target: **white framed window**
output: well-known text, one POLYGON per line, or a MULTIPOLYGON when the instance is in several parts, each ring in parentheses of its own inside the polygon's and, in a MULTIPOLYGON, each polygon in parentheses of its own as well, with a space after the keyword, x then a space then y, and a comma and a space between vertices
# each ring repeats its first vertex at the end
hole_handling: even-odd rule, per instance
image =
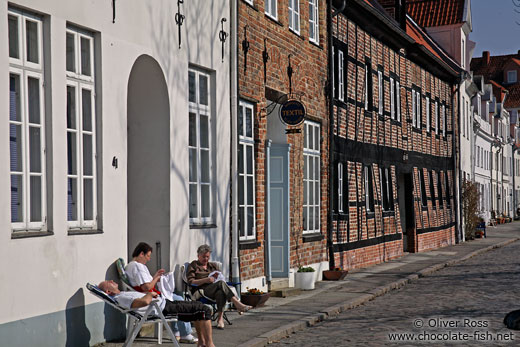
POLYGON ((416 124, 418 129, 421 129, 421 120, 422 116, 421 111, 421 107, 422 97, 419 91, 417 91, 416 94, 416 105, 417 109, 416 113, 417 117, 417 121, 416 124))
POLYGON ((9 71, 9 141, 11 196, 11 223, 13 231, 25 230, 30 231, 41 231, 46 229, 46 172, 44 90, 42 18, 19 10, 8 8, 9 71))
POLYGON ((67 111, 67 128, 66 132, 67 138, 67 220, 69 228, 90 229, 97 228, 97 177, 96 172, 97 168, 96 155, 96 121, 93 65, 93 35, 76 28, 68 27, 66 33, 66 70, 67 80, 66 89, 67 111))
POLYGON ((238 137, 239 137, 237 161, 238 165, 238 194, 239 236, 240 240, 252 240, 256 239, 255 216, 255 181, 254 142, 254 109, 253 104, 243 101, 239 101, 238 128, 238 137))
POLYGON ((332 48, 332 63, 331 61, 332 68, 332 96, 334 97, 336 96, 335 91, 336 90, 335 85, 335 79, 336 81, 335 74, 335 52, 336 50, 334 46, 332 48))
POLYGON ((383 115, 384 109, 384 91, 383 87, 384 83, 383 79, 383 75, 382 71, 378 71, 378 111, 379 115, 383 115))
POLYGON ((442 133, 443 137, 446 137, 447 125, 447 118, 445 105, 443 104, 441 108, 441 115, 443 122, 442 133))
POLYGON ((309 0, 309 40, 317 44, 319 44, 319 0, 309 0))
POLYGON ((430 99, 427 95, 425 99, 426 115, 426 131, 429 132, 431 131, 431 114, 430 99))
POLYGON ((396 81, 396 102, 397 106, 396 109, 397 117, 397 121, 401 122, 401 103, 400 90, 400 82, 398 81, 396 81))
POLYGON ((412 125, 413 127, 417 127, 416 104, 416 94, 415 90, 412 90, 412 125))
POLYGON ((393 193, 391 173, 391 169, 387 168, 380 167, 379 172, 380 176, 381 196, 381 201, 383 210, 386 211, 394 210, 393 193))
POLYGON ((338 212, 343 212, 344 208, 343 203, 344 197, 343 188, 344 190, 343 184, 344 180, 343 179, 343 163, 339 162, 338 165, 337 171, 338 173, 337 196, 338 212))
POLYGON ((365 67, 365 101, 364 106, 365 110, 368 110, 369 108, 369 67, 367 64, 365 67))
POLYGON ((338 53, 338 99, 342 101, 344 100, 344 60, 343 51, 339 50, 338 53))
POLYGON ((289 28, 293 31, 298 34, 300 33, 300 15, 299 0, 289 0, 288 13, 289 11, 289 28))
POLYGON ((508 83, 516 83, 517 81, 517 71, 515 70, 510 70, 512 71, 507 71, 507 79, 508 83))
POLYGON ((437 136, 439 133, 440 124, 439 113, 439 108, 438 101, 435 101, 434 108, 435 115, 434 113, 435 121, 435 132, 437 136))
POLYGON ((265 0, 265 14, 272 18, 276 20, 278 19, 277 14, 277 0, 265 0))
POLYGON ((316 233, 320 232, 320 178, 321 173, 320 166, 320 142, 321 137, 320 126, 317 122, 305 121, 304 126, 304 150, 303 154, 304 160, 304 176, 303 181, 304 187, 303 218, 303 233, 316 233))
POLYGON ((365 201, 365 205, 367 213, 374 212, 374 207, 373 184, 372 182, 373 178, 373 171, 372 173, 373 167, 371 166, 364 166, 364 179, 365 201))
POLYGON ((211 106, 210 77, 208 73, 190 68, 188 71, 189 93, 189 131, 188 135, 189 141, 188 145, 189 151, 189 212, 190 224, 211 224, 213 220, 213 178, 212 139, 211 106))
POLYGON ((390 77, 390 100, 391 106, 390 104, 391 119, 395 119, 395 87, 394 78, 392 77, 390 77))

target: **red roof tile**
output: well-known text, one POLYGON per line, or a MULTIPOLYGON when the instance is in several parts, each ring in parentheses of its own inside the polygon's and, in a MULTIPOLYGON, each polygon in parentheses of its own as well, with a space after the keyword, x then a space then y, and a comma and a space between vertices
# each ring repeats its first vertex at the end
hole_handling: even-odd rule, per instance
MULTIPOLYGON (((485 83, 491 83, 494 85, 500 85, 504 80, 504 70, 510 62, 520 65, 520 53, 515 54, 498 56, 489 56, 489 64, 486 64, 484 57, 473 58, 470 65, 474 75, 483 75, 485 83)), ((515 108, 520 107, 520 82, 512 84, 507 84, 505 87, 509 92, 504 104, 505 108, 515 108)))
POLYGON ((408 13, 417 23, 423 27, 450 25, 464 22, 464 4, 465 0, 408 0, 406 4, 408 13))

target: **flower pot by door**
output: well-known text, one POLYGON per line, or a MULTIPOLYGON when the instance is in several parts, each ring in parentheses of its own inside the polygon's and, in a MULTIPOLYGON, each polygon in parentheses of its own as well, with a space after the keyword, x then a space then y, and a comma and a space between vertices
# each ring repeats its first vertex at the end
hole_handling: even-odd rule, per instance
POLYGON ((269 293, 259 294, 254 295, 245 293, 242 293, 241 298, 241 302, 244 304, 249 305, 253 307, 259 307, 263 306, 268 299, 269 299, 270 295, 269 293))
POLYGON ((316 272, 296 272, 295 275, 295 286, 303 290, 313 290, 315 287, 315 278, 316 272))

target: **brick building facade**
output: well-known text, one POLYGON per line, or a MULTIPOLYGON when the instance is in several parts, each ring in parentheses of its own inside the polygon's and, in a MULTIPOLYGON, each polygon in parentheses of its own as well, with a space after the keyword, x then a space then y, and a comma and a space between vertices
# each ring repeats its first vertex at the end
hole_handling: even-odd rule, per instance
POLYGON ((250 286, 266 288, 267 283, 278 278, 291 282, 293 272, 298 266, 311 265, 317 269, 328 268, 326 252, 326 241, 328 198, 328 138, 329 128, 326 89, 327 79, 326 1, 308 1, 244 0, 239 2, 238 46, 239 100, 239 198, 240 268, 243 287, 250 286), (305 122, 297 126, 287 126, 280 121, 279 109, 288 99, 296 99, 306 107, 305 122))
POLYGON ((332 146, 334 161, 334 205, 332 231, 334 258, 333 265, 349 268, 363 267, 401 256, 403 251, 418 252, 453 244, 455 240, 454 178, 453 137, 457 133, 455 85, 459 68, 411 18, 404 15, 404 9, 399 7, 399 2, 392 1, 386 11, 375 1, 351 0, 343 11, 333 18, 332 31, 333 39, 334 89, 333 115, 334 138, 332 146))

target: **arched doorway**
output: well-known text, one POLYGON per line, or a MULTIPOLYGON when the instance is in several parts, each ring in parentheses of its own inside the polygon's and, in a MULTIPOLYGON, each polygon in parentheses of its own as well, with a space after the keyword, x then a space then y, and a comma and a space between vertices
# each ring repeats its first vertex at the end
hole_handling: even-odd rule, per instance
POLYGON ((142 241, 149 243, 155 249, 149 266, 152 271, 160 267, 169 269, 170 216, 170 109, 167 86, 161 67, 154 59, 146 55, 142 55, 135 62, 131 71, 128 84, 127 107, 128 134, 127 143, 128 162, 127 175, 128 209, 128 258, 137 244, 142 241))

